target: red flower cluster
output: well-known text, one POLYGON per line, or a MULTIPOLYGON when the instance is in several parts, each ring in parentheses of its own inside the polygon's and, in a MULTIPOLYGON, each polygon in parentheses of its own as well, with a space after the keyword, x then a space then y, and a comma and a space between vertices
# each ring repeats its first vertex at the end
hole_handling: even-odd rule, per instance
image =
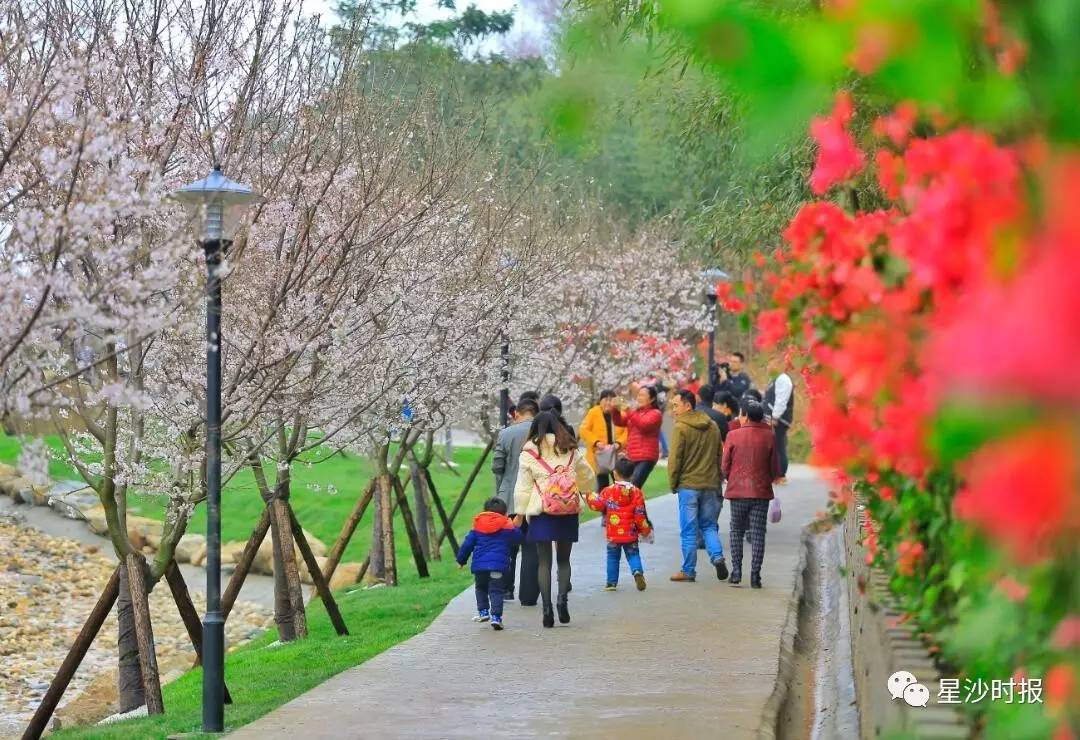
POLYGON ((817 195, 821 195, 834 185, 854 177, 865 166, 865 155, 856 145, 848 129, 854 110, 850 95, 845 90, 837 94, 833 111, 826 117, 815 117, 811 123, 811 135, 818 145, 818 154, 810 181, 812 191, 817 195))
MULTIPOLYGON (((784 233, 786 247, 762 279, 772 306, 757 314, 758 344, 769 348, 787 339, 799 345, 808 361, 809 419, 815 461, 865 477, 887 469, 920 483, 935 464, 927 448, 928 432, 941 403, 961 390, 966 398, 1018 399, 1050 409, 1046 426, 1022 430, 977 452, 965 467, 966 485, 956 499, 956 511, 1027 562, 1047 555, 1055 543, 1080 534, 1073 494, 1078 488, 1076 428, 1052 421, 1080 405, 1080 387, 1072 372, 1080 363, 1080 297, 1080 227, 1071 209, 1080 198, 1080 156, 1064 163, 1043 183, 1048 197, 1044 227, 1032 230, 1019 153, 983 133, 964 128, 929 138, 909 139, 918 114, 914 104, 903 104, 875 124, 875 134, 900 150, 881 148, 875 158, 879 183, 892 205, 878 211, 849 213, 832 202, 805 204, 784 233)), ((842 93, 830 117, 816 119, 811 129, 820 146, 812 184, 816 194, 860 171, 864 160, 846 128, 853 115, 849 98, 842 93)), ((899 572, 910 573, 924 550, 916 538, 897 550, 899 572)), ((891 506, 897 496, 891 487, 881 499, 891 506)))

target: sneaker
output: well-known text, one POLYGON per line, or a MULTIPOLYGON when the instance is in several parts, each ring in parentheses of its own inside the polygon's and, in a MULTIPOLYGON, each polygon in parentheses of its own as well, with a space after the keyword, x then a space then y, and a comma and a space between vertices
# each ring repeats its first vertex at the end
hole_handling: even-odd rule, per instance
POLYGON ((604 588, 604 591, 613 592, 617 590, 617 584, 611 583, 607 583, 604 588))
POLYGON ((727 580, 729 575, 728 569, 726 565, 725 559, 721 557, 713 564, 716 570, 718 580, 723 581, 727 580))
POLYGON ((738 586, 741 582, 741 573, 738 571, 732 571, 728 579, 728 583, 733 586, 738 586))
POLYGON ((750 587, 753 589, 762 589, 762 584, 760 575, 751 574, 750 579, 750 587))
POLYGON ((480 610, 478 615, 473 617, 472 621, 480 623, 487 622, 491 619, 489 610, 480 610))
POLYGON ((638 571, 633 574, 637 589, 640 591, 644 591, 646 588, 646 582, 644 576, 642 572, 638 571))
POLYGON ((502 617, 495 615, 491 615, 490 621, 492 628, 497 631, 503 631, 502 617))
POLYGON ((671 576, 669 580, 675 582, 695 582, 697 577, 689 575, 681 571, 671 576))

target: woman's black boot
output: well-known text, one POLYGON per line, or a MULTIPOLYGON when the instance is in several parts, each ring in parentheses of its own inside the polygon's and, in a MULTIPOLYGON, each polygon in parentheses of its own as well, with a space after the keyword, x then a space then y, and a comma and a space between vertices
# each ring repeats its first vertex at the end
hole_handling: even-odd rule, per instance
POLYGON ((551 604, 547 604, 543 606, 543 626, 546 628, 550 628, 554 626, 554 613, 551 604))
POLYGON ((557 601, 557 606, 559 618, 559 623, 566 624, 570 622, 570 616, 568 608, 568 597, 565 595, 561 595, 557 601))

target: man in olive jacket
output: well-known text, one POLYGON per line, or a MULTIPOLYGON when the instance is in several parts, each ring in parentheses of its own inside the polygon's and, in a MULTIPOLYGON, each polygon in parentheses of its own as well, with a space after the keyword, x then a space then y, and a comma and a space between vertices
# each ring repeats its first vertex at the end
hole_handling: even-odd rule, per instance
POLYGON ((719 495, 721 479, 720 474, 721 450, 719 428, 706 414, 695 409, 695 395, 688 391, 681 391, 673 397, 672 407, 675 417, 674 432, 669 452, 668 471, 670 487, 678 497, 681 548, 683 555, 683 568, 670 579, 677 582, 692 582, 696 580, 697 546, 697 533, 700 528, 707 552, 720 580, 727 580, 728 572, 718 531, 718 516, 723 502, 719 495))

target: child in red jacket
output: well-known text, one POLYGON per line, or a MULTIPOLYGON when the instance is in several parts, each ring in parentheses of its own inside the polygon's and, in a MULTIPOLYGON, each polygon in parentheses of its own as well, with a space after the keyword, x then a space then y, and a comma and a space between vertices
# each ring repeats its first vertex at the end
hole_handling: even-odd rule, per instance
POLYGON ((617 588, 621 556, 624 552, 639 592, 646 588, 638 542, 640 537, 652 542, 652 526, 648 519, 642 491, 630 483, 629 478, 634 474, 635 464, 626 458, 620 458, 616 463, 614 471, 615 483, 596 493, 589 493, 587 500, 589 507, 602 513, 606 528, 607 546, 607 576, 606 591, 613 591, 617 588))

